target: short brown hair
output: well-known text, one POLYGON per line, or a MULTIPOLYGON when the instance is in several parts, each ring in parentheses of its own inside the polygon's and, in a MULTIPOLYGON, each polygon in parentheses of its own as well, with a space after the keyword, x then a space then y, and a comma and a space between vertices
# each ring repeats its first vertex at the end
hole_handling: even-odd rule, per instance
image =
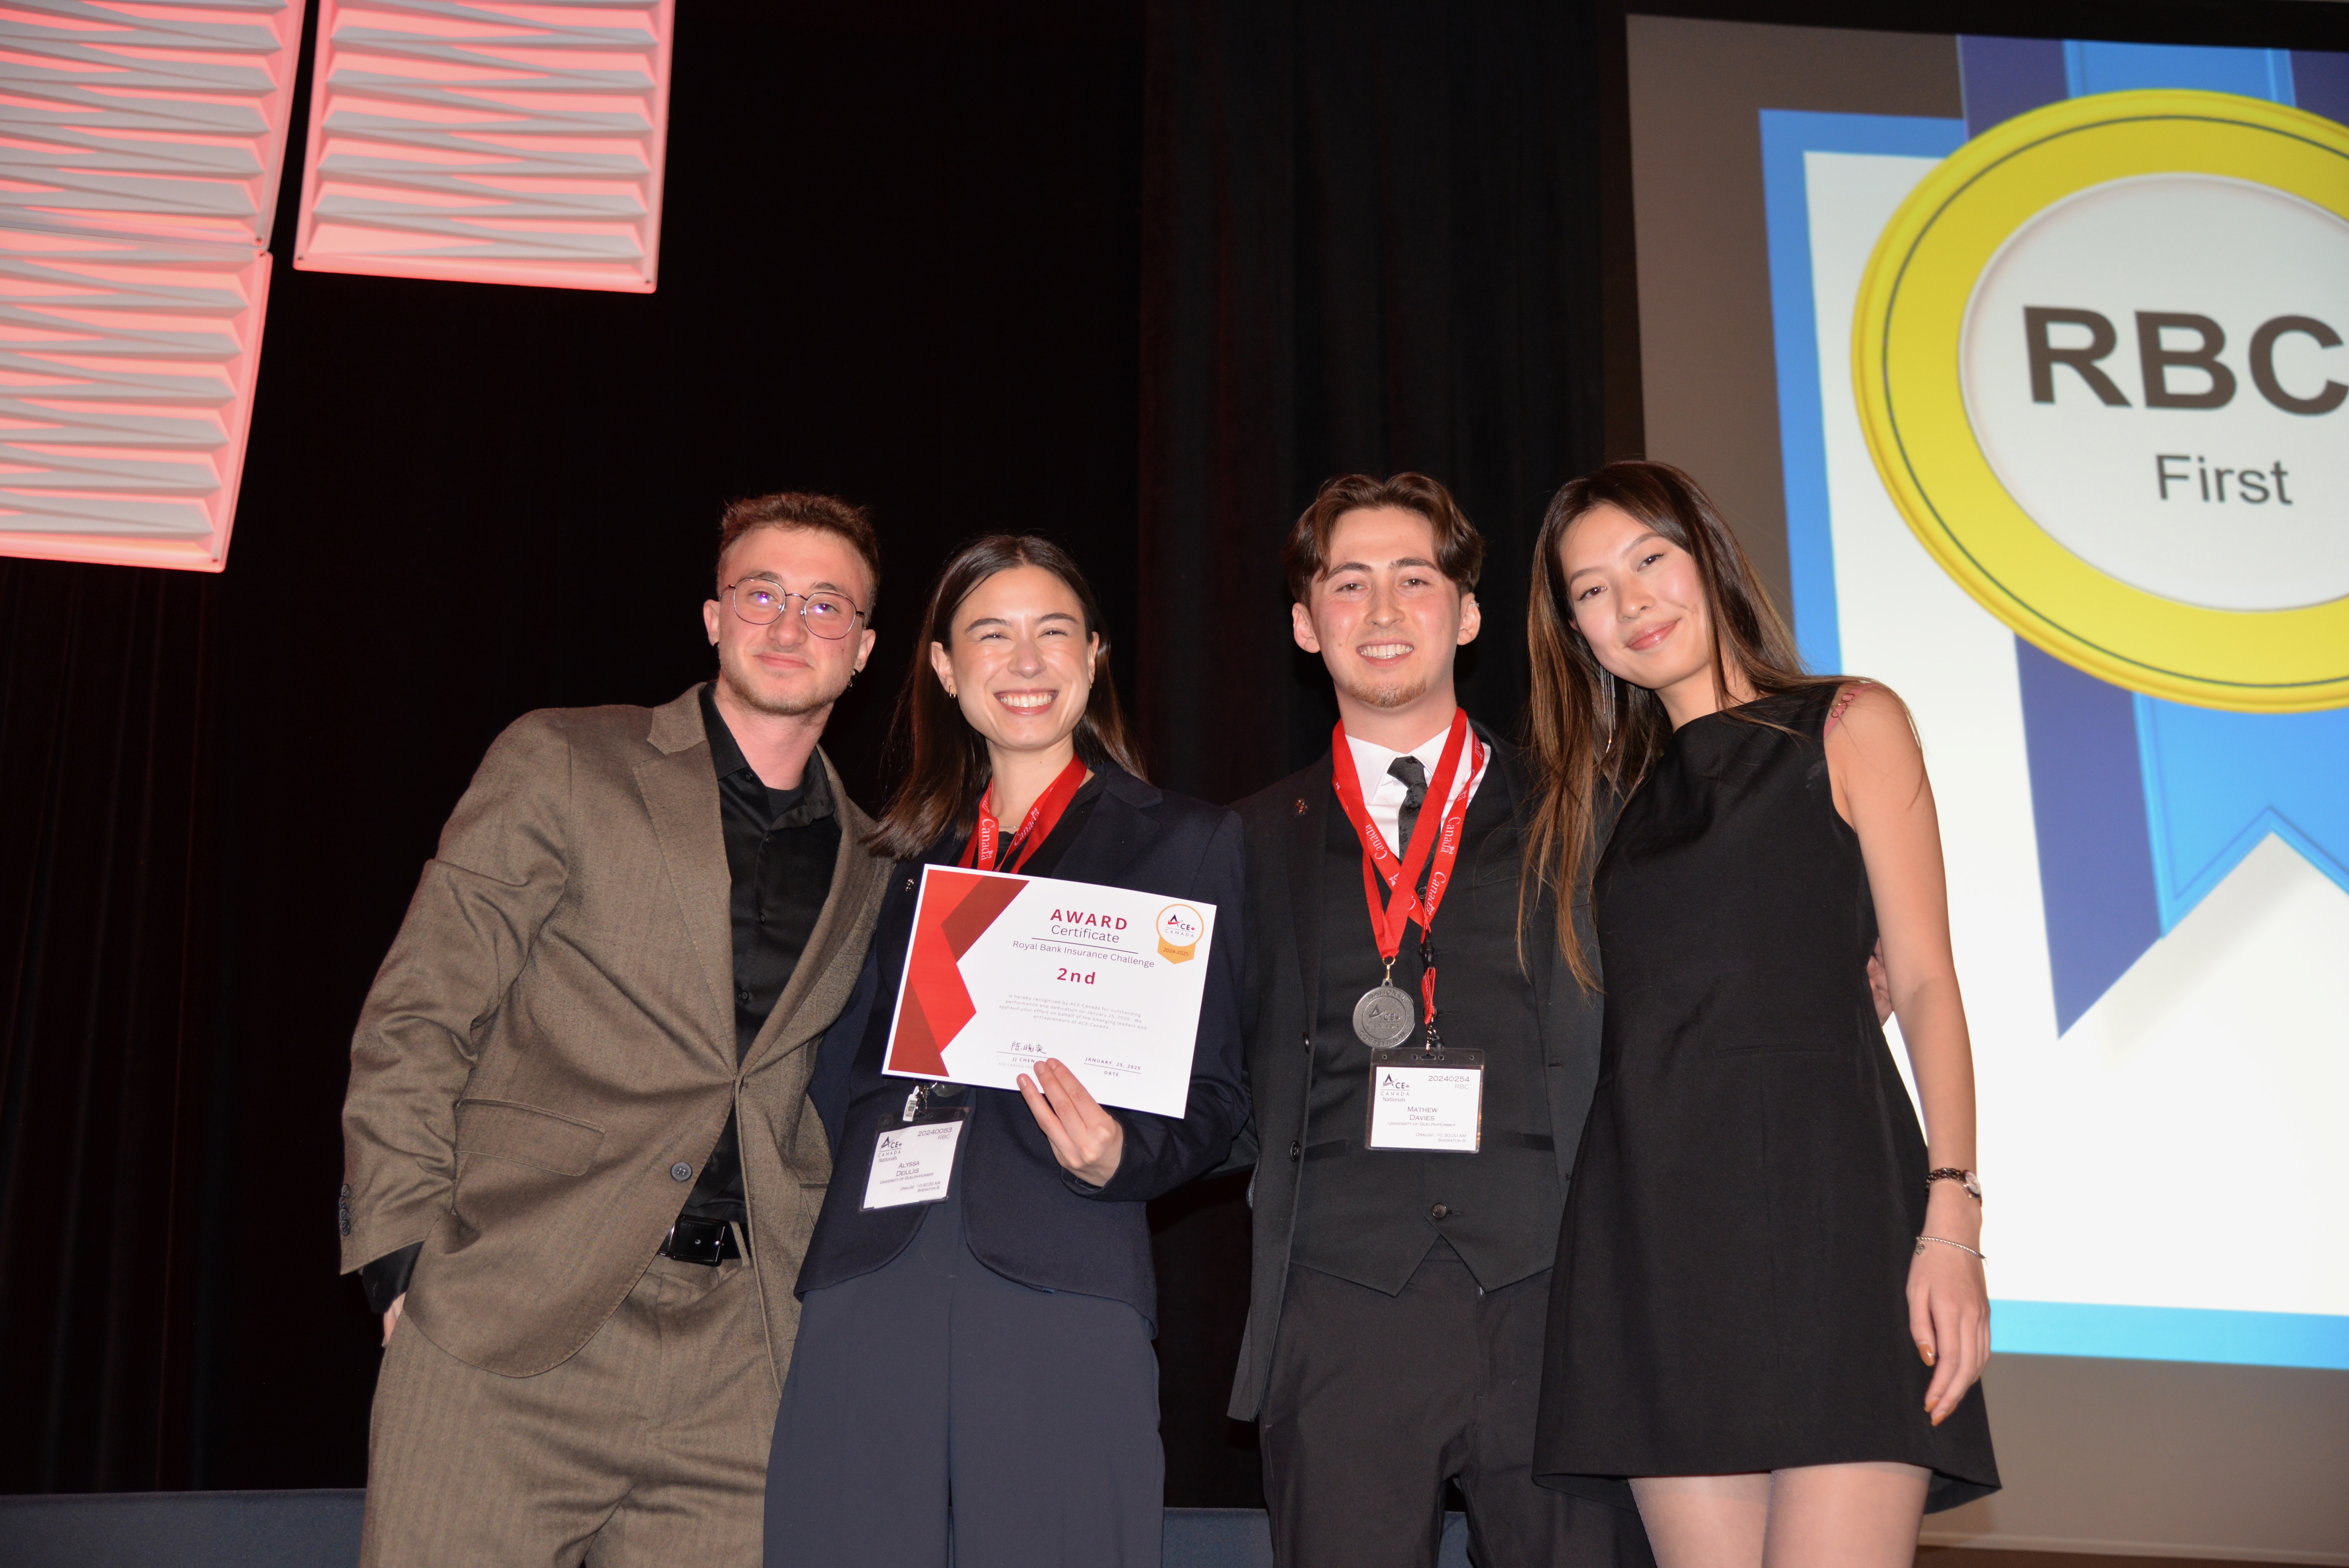
MULTIPOLYGON (((744 536, 761 528, 802 529, 832 533, 846 541, 861 556, 871 579, 867 600, 876 600, 882 573, 877 536, 865 509, 832 496, 810 492, 780 492, 732 501, 726 507, 719 524, 719 542, 712 573, 721 579, 726 554, 744 536)), ((869 613, 873 606, 870 602, 861 607, 869 613)))
POLYGON ((1464 592, 1474 590, 1481 570, 1485 542, 1446 489, 1435 480, 1416 472, 1402 472, 1382 480, 1362 473, 1328 479, 1292 529, 1281 552, 1288 587, 1295 603, 1308 603, 1312 583, 1327 571, 1329 542, 1340 517, 1353 511, 1394 508, 1423 515, 1433 532, 1438 569, 1464 592))

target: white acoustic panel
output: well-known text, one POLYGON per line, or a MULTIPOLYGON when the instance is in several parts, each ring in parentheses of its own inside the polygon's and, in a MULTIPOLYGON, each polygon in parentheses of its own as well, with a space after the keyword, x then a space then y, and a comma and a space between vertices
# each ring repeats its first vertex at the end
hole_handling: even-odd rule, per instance
POLYGON ((302 23, 300 0, 7 0, 0 5, 0 225, 65 223, 110 230, 266 244, 275 201, 302 23))
POLYGON ((572 0, 548 5, 473 0, 321 0, 309 140, 294 265, 305 270, 650 293, 656 283, 674 0, 572 0))
POLYGON ((227 244, 17 224, 0 228, 0 554, 218 571, 224 564, 254 391, 270 269, 269 255, 248 242, 227 244))

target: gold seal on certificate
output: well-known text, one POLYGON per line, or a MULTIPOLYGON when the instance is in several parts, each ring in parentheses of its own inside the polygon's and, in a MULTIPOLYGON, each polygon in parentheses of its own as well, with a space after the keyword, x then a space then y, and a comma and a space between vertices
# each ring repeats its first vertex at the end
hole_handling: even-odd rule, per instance
POLYGON ((1186 903, 1173 903, 1161 911, 1156 923, 1159 954, 1172 963, 1184 963, 1195 958, 1198 943, 1206 929, 1206 923, 1196 909, 1186 903))
POLYGON ((1388 983, 1382 983, 1360 997, 1353 1010, 1352 1024, 1358 1037, 1372 1048, 1390 1048, 1400 1045, 1411 1036, 1419 1022, 1417 1009, 1406 993, 1388 983))
POLYGON ((1186 1109, 1192 1058, 1213 944, 1215 905, 1194 902, 1170 903, 1165 893, 934 864, 925 870, 883 1071, 888 1075, 1010 1089, 1049 1057, 1069 1068, 1101 1104, 1180 1118, 1186 1109))

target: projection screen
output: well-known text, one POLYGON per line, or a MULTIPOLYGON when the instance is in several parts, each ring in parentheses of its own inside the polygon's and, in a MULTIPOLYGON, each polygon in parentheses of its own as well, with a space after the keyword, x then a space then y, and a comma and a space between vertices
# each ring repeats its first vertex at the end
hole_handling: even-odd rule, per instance
MULTIPOLYGON (((2067 1426, 2064 1445, 2135 1453, 2147 1378, 2292 1391, 2242 1407, 2302 1409, 2337 1458, 2349 1401, 2349 1216, 2333 1173, 2349 1088, 2349 56, 2302 51, 1853 32, 1631 17, 1632 142, 1646 447, 1714 489, 1791 614, 1808 664, 1884 680, 1909 703, 1927 749, 1942 821, 1958 961, 1975 1040, 1996 1350, 1989 1391, 2006 1469, 2049 1434, 2001 1418, 2000 1398, 2067 1426), (2068 1378, 2070 1413, 2044 1391, 2068 1378)), ((2349 1562, 2349 1521, 2339 1503, 2245 1506, 2240 1529, 2082 1472, 2042 1509, 2026 1483, 1963 1513, 1951 1537, 2349 1562)))

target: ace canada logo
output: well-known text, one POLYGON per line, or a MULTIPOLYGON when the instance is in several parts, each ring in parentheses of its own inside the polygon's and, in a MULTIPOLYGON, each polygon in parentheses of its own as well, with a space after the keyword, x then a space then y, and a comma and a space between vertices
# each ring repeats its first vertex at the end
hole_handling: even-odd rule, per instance
POLYGON ((1174 903, 1164 907, 1156 917, 1155 929, 1161 955, 1174 963, 1187 962, 1195 955, 1196 947, 1206 928, 1205 917, 1200 911, 1187 904, 1174 903))
POLYGON ((1922 180, 1884 232, 1863 283, 1855 326, 1855 382, 1871 455, 1911 530, 1961 587, 2029 641, 2099 677, 2155 696, 2251 711, 2300 711, 2349 703, 2349 129, 2316 116, 2250 98, 2184 90, 2103 94, 2049 106, 1978 136, 1922 180))

